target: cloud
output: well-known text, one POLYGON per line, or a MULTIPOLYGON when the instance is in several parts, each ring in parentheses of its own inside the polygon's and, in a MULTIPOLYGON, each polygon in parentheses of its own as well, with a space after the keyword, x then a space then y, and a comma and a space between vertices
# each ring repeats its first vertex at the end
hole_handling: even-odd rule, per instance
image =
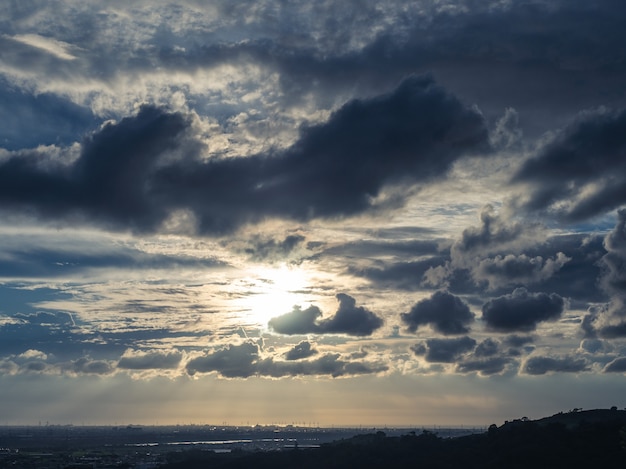
POLYGON ((531 375, 542 375, 547 373, 558 372, 577 373, 590 370, 589 363, 583 358, 578 358, 574 356, 555 357, 543 356, 534 356, 527 359, 523 367, 524 372, 531 375))
POLYGON ((525 254, 515 255, 497 256, 493 258, 483 259, 472 272, 475 279, 480 280, 486 280, 491 288, 493 289, 512 284, 526 284, 537 283, 551 277, 567 263, 572 260, 560 252, 553 258, 544 259, 540 256, 530 257, 525 254))
POLYGON ((109 362, 101 360, 92 360, 86 357, 82 357, 72 362, 71 367, 72 371, 76 373, 83 374, 91 374, 104 375, 109 374, 113 372, 113 368, 109 362))
POLYGON ((489 357, 489 358, 465 360, 457 364, 455 370, 460 373, 470 373, 477 372, 482 375, 486 376, 500 373, 504 371, 507 365, 511 363, 511 359, 507 357, 489 357))
POLYGON ((476 258, 483 258, 492 253, 500 253, 504 250, 518 252, 525 247, 534 243, 544 235, 543 228, 536 223, 522 223, 518 221, 510 221, 506 219, 491 205, 487 204, 481 210, 479 215, 480 225, 466 228, 459 239, 452 246, 450 255, 453 267, 462 268, 472 267, 476 258))
POLYGON ((519 127, 519 116, 516 110, 512 108, 506 108, 504 114, 496 123, 495 129, 492 131, 491 137, 494 147, 501 149, 511 149, 520 145, 522 138, 522 131, 519 127))
POLYGON ((626 296, 626 268, 623 263, 626 259, 626 209, 618 210, 617 217, 618 217, 616 225, 613 230, 606 235, 604 242, 604 246, 607 252, 602 259, 602 263, 605 270, 601 279, 601 284, 609 293, 626 296))
POLYGON ((437 291, 429 298, 422 300, 415 304, 409 312, 401 314, 402 321, 407 324, 409 332, 415 332, 421 325, 431 325, 435 331, 439 332, 446 335, 457 334, 463 334, 469 331, 468 325, 474 320, 474 315, 466 304, 458 297, 446 292, 441 291, 437 291))
POLYGON ((388 370, 387 365, 380 363, 374 363, 359 361, 347 361, 340 358, 340 354, 325 354, 314 360, 303 360, 284 362, 276 361, 272 358, 268 358, 260 361, 257 365, 258 373, 263 376, 277 377, 291 376, 326 375, 334 377, 349 376, 380 373, 388 370))
POLYGON ((583 319, 581 323, 581 328, 585 333, 586 337, 591 338, 598 336, 611 339, 626 337, 626 305, 624 298, 617 296, 612 298, 610 302, 603 305, 590 307, 589 312, 583 319))
POLYGON ((562 89, 538 87, 534 84, 543 80, 563 80, 563 88, 594 96, 600 94, 597 73, 588 73, 611 67, 615 75, 622 71, 621 52, 624 40, 620 25, 625 11, 613 2, 602 0, 590 5, 580 2, 556 1, 545 4, 487 2, 429 2, 408 10, 403 2, 389 1, 382 10, 372 6, 335 5, 328 3, 312 6, 305 2, 290 2, 277 12, 271 2, 246 8, 247 3, 226 7, 215 4, 201 6, 196 2, 157 6, 142 2, 129 6, 115 5, 115 11, 106 10, 92 11, 86 6, 71 4, 37 5, 28 16, 9 6, 1 13, 12 36, 35 32, 48 43, 56 41, 62 52, 79 56, 81 67, 62 60, 54 60, 44 51, 33 59, 34 48, 23 45, 24 51, 7 62, 43 88, 49 75, 66 77, 70 83, 56 85, 61 93, 92 85, 85 94, 98 96, 97 102, 107 103, 120 95, 132 102, 132 93, 125 89, 131 85, 135 96, 156 94, 172 81, 185 80, 194 88, 193 78, 199 76, 196 93, 202 98, 202 89, 221 67, 242 68, 249 64, 277 75, 276 84, 284 98, 282 105, 313 98, 325 104, 346 91, 371 91, 383 87, 416 70, 441 69, 467 88, 488 86, 490 93, 499 96, 511 80, 517 88, 508 101, 523 109, 544 104, 548 108, 567 107, 562 89), (477 85, 476 64, 489 71, 477 85), (132 79, 148 72, 158 77, 133 83, 132 79), (511 77, 502 83, 496 77, 496 70, 511 77), (81 45, 81 51, 74 51, 64 44, 81 45), (535 64, 529 72, 526 65, 531 59, 535 64), (552 45, 547 49, 539 46, 547 43, 552 45))
POLYGON ((288 335, 301 334, 316 333, 320 332, 320 327, 317 321, 322 315, 321 310, 316 306, 312 305, 304 310, 299 306, 295 306, 291 312, 282 315, 271 319, 268 324, 270 328, 279 333, 288 335))
POLYGON ((0 163, 0 200, 6 208, 33 210, 40 215, 49 218, 85 217, 106 224, 121 226, 127 229, 155 229, 165 219, 167 212, 162 203, 154 203, 150 197, 150 176, 155 171, 157 162, 179 146, 177 139, 189 124, 181 114, 164 112, 153 107, 142 107, 136 116, 126 118, 116 124, 107 124, 83 143, 79 158, 69 165, 62 164, 36 151, 15 154, 0 163))
POLYGON ((606 365, 604 369, 604 372, 626 373, 626 357, 618 357, 606 365))
MULTIPOLYGON (((297 250, 301 247, 306 239, 303 235, 297 234, 290 234, 284 237, 284 239, 264 238, 257 234, 247 239, 242 249, 245 254, 249 256, 251 260, 258 261, 280 261, 292 257, 297 250)), ((231 244, 231 248, 236 247, 231 244)))
POLYGON ((36 360, 38 361, 29 361, 22 365, 22 369, 28 372, 35 372, 37 373, 47 371, 45 370, 49 367, 46 363, 36 360))
POLYGON ((576 120, 555 136, 553 140, 541 148, 538 155, 525 162, 513 178, 513 182, 529 184, 532 190, 529 198, 520 205, 527 210, 545 210, 568 221, 579 221, 605 213, 626 203, 626 178, 622 175, 626 174, 626 110, 602 110, 583 113, 576 120))
POLYGON ((430 362, 445 363, 451 363, 456 361, 464 354, 474 349, 476 345, 476 341, 468 336, 458 338, 446 339, 433 338, 417 344, 410 348, 418 356, 424 356, 426 361, 430 362))
POLYGON ((173 369, 177 368, 182 358, 182 354, 174 351, 170 352, 158 351, 144 352, 131 350, 127 350, 117 363, 117 368, 123 369, 134 370, 169 369, 173 369))
POLYGON ((514 347, 521 347, 527 344, 534 342, 534 338, 531 336, 510 335, 505 337, 503 341, 507 345, 514 347))
POLYGON ((16 35, 9 38, 11 39, 41 50, 46 52, 62 60, 74 60, 77 58, 71 54, 72 45, 53 39, 34 34, 25 34, 23 35, 16 35))
POLYGON ((478 344, 474 352, 477 357, 490 357, 498 353, 500 345, 499 342, 494 340, 489 337, 478 344))
POLYGON ((284 354, 286 360, 298 360, 312 356, 319 353, 309 341, 302 341, 296 345, 284 354))
POLYGON ((610 301, 606 304, 590 308, 581 325, 587 336, 592 337, 596 335, 607 338, 626 337, 626 208, 617 212, 618 218, 614 229, 605 236, 604 243, 606 253, 599 262, 603 270, 598 282, 603 290, 610 295, 610 301))
POLYGON ((320 322, 320 326, 323 332, 328 333, 344 333, 352 335, 363 336, 371 335, 374 331, 383 325, 383 320, 370 311, 362 307, 356 307, 356 303, 355 299, 348 295, 340 293, 335 296, 340 303, 338 309, 333 317, 320 322))
MULTIPOLYGON (((84 278, 86 274, 99 270, 114 269, 121 270, 131 267, 135 269, 159 269, 168 270, 180 268, 199 269, 226 266, 214 257, 197 257, 180 253, 165 254, 149 252, 136 248, 118 246, 101 239, 97 247, 89 247, 88 242, 82 243, 77 237, 72 246, 62 246, 51 248, 36 245, 39 241, 44 244, 45 240, 32 240, 32 247, 28 246, 22 236, 22 245, 14 248, 5 246, 0 252, 6 259, 0 266, 0 278, 53 278, 74 276, 78 278, 84 278)), ((9 237, 1 237, 2 241, 19 243, 19 240, 13 240, 9 237)), ((63 313, 56 313, 60 318, 63 313)))
POLYGON ((197 231, 206 234, 224 233, 268 217, 278 217, 305 220, 320 217, 352 215, 368 210, 384 185, 407 182, 420 185, 445 176, 453 163, 464 155, 488 151, 487 132, 483 118, 476 110, 465 106, 428 77, 410 77, 390 93, 363 100, 352 100, 333 113, 326 123, 302 128, 299 139, 280 154, 243 157, 202 159, 203 146, 193 131, 194 116, 144 105, 136 115, 104 126, 84 141, 78 159, 63 165, 40 151, 19 152, 0 162, 0 200, 6 209, 32 211, 46 218, 84 218, 108 226, 139 231, 156 232, 172 214, 187 211, 195 218, 197 231))
POLYGON ((530 293, 524 288, 517 288, 511 294, 502 296, 488 301, 482 307, 483 316, 482 317, 489 329, 505 332, 522 331, 533 331, 539 322, 555 320, 560 317, 564 309, 565 303, 563 298, 556 294, 536 293, 530 293))
POLYGON ((385 229, 367 230, 363 235, 374 239, 364 239, 331 246, 321 251, 321 255, 328 255, 352 258, 394 256, 429 256, 438 254, 441 249, 438 241, 419 239, 419 237, 431 234, 431 229, 415 227, 400 227, 385 229), (395 241, 395 237, 402 237, 395 241))
POLYGON ((339 302, 339 307, 335 315, 327 319, 320 319, 322 314, 319 308, 315 306, 311 306, 304 310, 297 306, 290 312, 271 319, 268 324, 275 332, 288 335, 313 333, 322 334, 345 334, 357 336, 368 336, 383 325, 382 319, 363 307, 356 307, 356 300, 348 295, 340 293, 335 296, 339 302))
POLYGON ((18 373, 19 369, 18 365, 11 360, 2 359, 1 361, 0 359, 0 375, 14 375, 18 373))
POLYGON ((586 338, 581 341, 579 346, 579 350, 594 354, 600 353, 604 353, 612 351, 612 346, 606 341, 600 339, 590 338, 586 338))
POLYGON ((248 341, 237 345, 230 344, 226 347, 192 359, 187 362, 186 366, 186 370, 188 374, 193 376, 197 373, 208 373, 214 371, 227 378, 244 378, 256 374, 256 368, 255 363, 259 357, 260 352, 258 344, 253 342, 248 341))
POLYGON ((580 234, 574 234, 551 236, 534 248, 527 250, 529 257, 540 256, 547 261, 553 259, 558 262, 560 251, 567 259, 561 266, 557 265, 553 275, 542 280, 541 287, 544 291, 551 291, 568 298, 573 302, 578 300, 582 303, 606 301, 606 293, 599 287, 598 278, 601 274, 601 258, 606 252, 603 246, 603 236, 595 235, 580 234))
MULTIPOLYGON (((606 301, 606 293, 599 287, 598 278, 601 274, 602 258, 606 253, 602 236, 595 234, 577 233, 552 235, 547 228, 533 221, 524 223, 504 219, 490 207, 485 207, 481 212, 481 226, 466 228, 461 237, 451 245, 449 258, 442 254, 437 261, 433 256, 431 265, 423 271, 421 286, 444 287, 452 293, 461 294, 474 294, 478 292, 501 294, 507 293, 510 287, 528 287, 541 284, 543 290, 548 290, 582 303, 606 301)), ((407 271, 403 280, 402 271, 392 266, 376 274, 382 278, 387 271, 398 273, 394 285, 402 285, 403 281, 415 287, 416 282, 407 271)))
POLYGON ((348 361, 341 358, 340 354, 334 353, 327 353, 313 360, 302 360, 280 361, 276 360, 272 357, 262 357, 258 343, 249 341, 238 345, 231 344, 226 347, 192 359, 187 363, 186 368, 188 374, 216 372, 226 378, 244 378, 252 376, 264 376, 277 378, 286 376, 317 375, 325 375, 335 377, 354 375, 378 373, 385 371, 389 368, 384 364, 380 363, 357 361, 348 361))
MULTIPOLYGON (((555 276, 573 258, 560 251, 550 251, 559 245, 556 237, 550 237, 547 228, 539 223, 510 219, 497 212, 492 205, 487 204, 480 210, 480 226, 471 226, 463 230, 462 234, 450 247, 448 259, 438 265, 432 265, 424 272, 422 285, 441 287, 457 292, 474 292, 478 289, 496 291, 510 285, 523 286, 546 281, 555 276)), ((563 243, 570 250, 575 248, 563 243)))
POLYGON ((353 275, 365 278, 374 284, 379 287, 388 287, 412 291, 420 289, 425 275, 445 262, 446 257, 442 256, 433 256, 422 259, 413 261, 404 261, 388 263, 382 267, 356 267, 350 266, 347 271, 353 275))
POLYGON ((13 317, 21 320, 27 323, 45 326, 51 326, 74 325, 74 320, 70 314, 63 312, 57 312, 53 313, 42 311, 38 311, 37 313, 31 314, 16 313, 13 317))

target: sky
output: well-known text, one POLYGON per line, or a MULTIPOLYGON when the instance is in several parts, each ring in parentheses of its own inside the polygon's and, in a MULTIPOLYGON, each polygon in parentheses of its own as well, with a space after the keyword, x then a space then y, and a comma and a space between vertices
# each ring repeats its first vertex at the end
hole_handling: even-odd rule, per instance
POLYGON ((487 425, 525 416, 536 418, 562 411, 626 406, 626 3, 618 0, 450 0, 312 1, 3 0, 0 9, 0 424, 284 424, 352 426, 487 425))

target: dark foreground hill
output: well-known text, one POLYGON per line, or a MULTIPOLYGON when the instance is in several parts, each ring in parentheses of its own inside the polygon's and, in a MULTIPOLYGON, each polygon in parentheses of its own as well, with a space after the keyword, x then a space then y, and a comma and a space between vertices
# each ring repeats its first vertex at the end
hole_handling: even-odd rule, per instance
POLYGON ((299 468, 413 468, 436 469, 509 468, 621 468, 626 468, 626 411, 612 410, 597 410, 581 412, 570 412, 534 421, 523 419, 508 422, 500 427, 492 425, 486 433, 456 438, 444 439, 431 432, 413 433, 398 437, 388 437, 382 432, 358 436, 323 445, 315 449, 296 449, 277 452, 219 454, 197 451, 169 454, 169 461, 164 467, 169 469, 180 468, 299 468))

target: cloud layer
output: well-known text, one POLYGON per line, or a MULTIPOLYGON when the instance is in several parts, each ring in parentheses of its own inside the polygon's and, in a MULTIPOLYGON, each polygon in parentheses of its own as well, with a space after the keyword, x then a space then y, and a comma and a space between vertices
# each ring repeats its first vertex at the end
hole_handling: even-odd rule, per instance
POLYGON ((302 129, 299 139, 290 147, 277 154, 260 154, 248 157, 219 158, 208 156, 193 132, 193 116, 150 106, 143 106, 136 116, 124 118, 118 123, 108 123, 82 144, 78 158, 64 164, 62 159, 39 151, 17 152, 0 164, 0 199, 5 209, 33 211, 45 217, 85 218, 110 226, 142 232, 158 231, 169 217, 177 213, 191 213, 200 233, 215 234, 231 231, 242 225, 271 216, 301 220, 358 213, 370 208, 385 184, 402 183, 423 184, 444 176, 455 161, 464 154, 488 151, 488 137, 484 119, 476 110, 467 107, 428 77, 409 77, 391 93, 368 99, 350 101, 332 114, 327 122, 302 129))
POLYGON ((222 420, 245 420, 238 414, 295 415, 330 407, 329 415, 361 424, 422 424, 429 411, 465 422, 527 414, 528 408, 547 414, 568 408, 615 405, 622 397, 626 350, 626 188, 625 4, 611 0, 494 1, 444 0, 365 2, 255 1, 101 2, 98 8, 78 0, 0 2, 0 344, 0 386, 8 391, 3 414, 18 408, 33 419, 97 411, 102 396, 112 399, 109 408, 140 409, 152 419, 155 409, 187 410, 170 397, 228 394, 217 406, 194 406, 194 420, 203 412, 232 412, 222 420))
POLYGON ((311 306, 303 310, 299 307, 295 307, 291 312, 273 318, 269 321, 269 325, 275 332, 288 335, 317 333, 322 334, 345 334, 357 336, 368 336, 383 325, 382 319, 363 307, 357 307, 355 299, 343 293, 339 293, 336 296, 340 306, 334 316, 327 319, 321 319, 322 313, 317 306, 311 306))

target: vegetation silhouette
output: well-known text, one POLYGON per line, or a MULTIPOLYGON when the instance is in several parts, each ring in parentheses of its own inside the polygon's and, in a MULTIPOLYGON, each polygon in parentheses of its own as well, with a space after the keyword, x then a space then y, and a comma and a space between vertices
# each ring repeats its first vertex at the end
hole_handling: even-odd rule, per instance
POLYGON ((497 427, 494 423, 485 433, 453 438, 442 438, 430 431, 414 432, 398 437, 388 437, 382 432, 360 435, 326 444, 314 449, 293 449, 281 451, 252 453, 241 451, 223 454, 198 450, 168 454, 164 468, 170 469, 215 467, 220 468, 343 468, 347 467, 368 468, 422 468, 426 469, 479 468, 565 468, 570 469, 594 467, 611 468, 626 468, 626 411, 613 409, 607 410, 582 411, 578 409, 533 421, 524 417, 497 427))

